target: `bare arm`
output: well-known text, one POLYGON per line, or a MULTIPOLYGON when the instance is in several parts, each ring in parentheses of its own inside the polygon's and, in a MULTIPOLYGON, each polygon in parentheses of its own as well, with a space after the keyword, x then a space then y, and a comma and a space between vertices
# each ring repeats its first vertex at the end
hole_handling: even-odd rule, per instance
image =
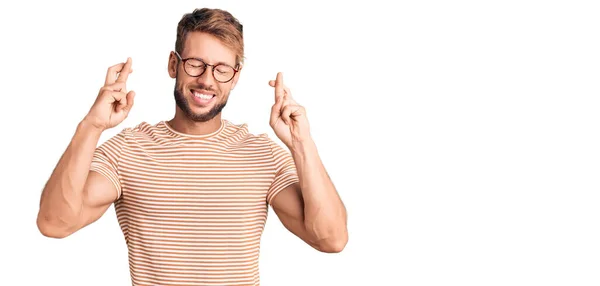
POLYGON ((346 209, 339 196, 320 159, 315 143, 311 137, 309 125, 304 107, 299 105, 292 97, 291 92, 283 83, 283 73, 278 73, 276 79, 269 81, 269 85, 275 88, 275 103, 271 110, 270 125, 278 136, 291 152, 299 179, 299 183, 294 184, 281 191, 271 202, 274 210, 286 228, 302 239, 314 248, 323 252, 340 252, 347 245, 348 237, 346 209))
POLYGON ((67 236, 98 219, 106 210, 115 199, 117 192, 110 181, 98 173, 89 171, 95 149, 102 131, 84 120, 79 124, 71 142, 62 156, 45 186, 41 196, 39 213, 37 219, 37 226, 42 234, 49 237, 62 238, 67 236))
POLYGON ((42 192, 37 220, 37 227, 43 235, 56 238, 63 238, 97 220, 117 197, 117 191, 111 181, 100 174, 90 170, 95 150, 102 132, 117 125, 126 118, 132 106, 135 94, 133 91, 127 92, 125 83, 131 70, 131 58, 125 63, 120 63, 109 68, 106 77, 105 84, 101 89, 95 102, 83 121, 78 124, 76 131, 70 143, 61 157, 42 192))
POLYGON ((346 209, 326 171, 318 155, 314 142, 310 141, 301 144, 297 144, 298 148, 292 150, 292 154, 298 172, 299 182, 288 187, 280 192, 272 201, 273 209, 285 227, 304 241, 319 251, 333 253, 342 251, 348 240, 346 209))

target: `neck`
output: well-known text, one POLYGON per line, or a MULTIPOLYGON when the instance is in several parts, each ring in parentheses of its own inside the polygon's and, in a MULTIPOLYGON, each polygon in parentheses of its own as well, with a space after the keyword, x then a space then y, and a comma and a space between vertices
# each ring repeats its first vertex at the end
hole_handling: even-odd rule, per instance
POLYGON ((221 126, 221 114, 219 114, 210 120, 205 122, 196 122, 190 119, 181 113, 177 112, 172 120, 168 121, 168 123, 172 128, 178 132, 191 135, 204 135, 212 133, 218 130, 221 126))

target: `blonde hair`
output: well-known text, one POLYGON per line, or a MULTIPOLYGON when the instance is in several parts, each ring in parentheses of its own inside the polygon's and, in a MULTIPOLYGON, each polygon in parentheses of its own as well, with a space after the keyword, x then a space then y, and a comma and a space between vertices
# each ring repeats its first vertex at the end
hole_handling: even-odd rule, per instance
POLYGON ((226 11, 219 9, 201 8, 203 9, 196 9, 191 13, 185 14, 179 22, 177 29, 177 37, 175 46, 175 50, 180 54, 182 53, 184 44, 186 37, 189 32, 204 32, 214 36, 223 42, 223 44, 234 51, 236 55, 236 68, 240 66, 243 62, 244 57, 243 26, 232 14, 226 11))

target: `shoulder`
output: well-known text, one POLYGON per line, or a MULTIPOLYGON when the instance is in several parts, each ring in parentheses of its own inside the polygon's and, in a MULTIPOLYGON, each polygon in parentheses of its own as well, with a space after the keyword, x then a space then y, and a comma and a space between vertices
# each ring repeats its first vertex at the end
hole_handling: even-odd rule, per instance
POLYGON ((164 130, 162 130, 161 126, 163 123, 162 121, 154 124, 143 121, 134 125, 112 130, 105 135, 109 137, 108 141, 119 141, 123 144, 131 143, 137 141, 143 140, 152 137, 156 136, 158 134, 164 134, 164 130))
POLYGON ((268 133, 264 132, 253 132, 250 128, 248 123, 234 123, 224 119, 225 127, 222 133, 230 140, 246 145, 250 145, 258 147, 267 148, 271 149, 276 148, 280 145, 268 133))
POLYGON ((145 121, 143 121, 131 126, 123 127, 119 130, 119 134, 130 137, 143 136, 157 132, 159 130, 158 126, 162 123, 162 121, 158 123, 154 124, 151 124, 145 121))
POLYGON ((166 130, 164 121, 157 122, 152 124, 145 121, 142 121, 136 125, 128 128, 125 128, 124 131, 129 133, 132 138, 139 138, 137 137, 143 138, 155 136, 161 134, 165 134, 166 130))
POLYGON ((230 138, 236 138, 243 141, 265 142, 268 137, 265 133, 257 133, 251 131, 248 123, 235 123, 228 120, 223 120, 224 124, 223 135, 230 138))

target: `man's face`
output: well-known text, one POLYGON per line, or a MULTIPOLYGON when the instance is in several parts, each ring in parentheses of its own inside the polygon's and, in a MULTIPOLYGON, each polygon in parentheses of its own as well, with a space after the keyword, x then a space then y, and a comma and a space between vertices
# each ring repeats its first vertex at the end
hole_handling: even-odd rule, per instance
MULTIPOLYGON (((237 72, 231 81, 224 83, 217 81, 213 74, 213 67, 207 66, 202 74, 197 77, 192 77, 185 71, 183 62, 173 53, 170 59, 169 68, 169 72, 176 80, 174 94, 176 103, 180 110, 190 119, 197 122, 204 122, 212 119, 220 113, 226 104, 231 90, 238 80, 239 74, 237 72)), ((198 32, 192 32, 187 35, 185 42, 184 48, 180 55, 182 59, 191 58, 201 59, 205 63, 211 65, 223 63, 235 68, 235 54, 232 50, 225 46, 216 38, 209 34, 198 32)), ((188 71, 193 71, 198 64, 188 65, 188 71)), ((220 71, 215 71, 215 75, 220 71)))

